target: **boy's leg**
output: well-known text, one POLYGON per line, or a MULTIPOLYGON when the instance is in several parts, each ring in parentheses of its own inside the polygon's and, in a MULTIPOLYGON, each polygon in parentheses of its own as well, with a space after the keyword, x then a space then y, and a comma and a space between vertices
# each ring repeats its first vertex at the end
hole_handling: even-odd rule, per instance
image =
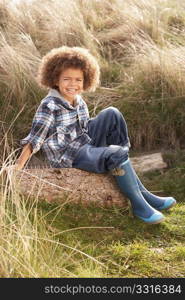
POLYGON ((103 109, 96 117, 89 120, 88 127, 88 133, 89 135, 92 139, 92 144, 97 147, 104 147, 110 145, 119 145, 121 146, 130 145, 128 134, 128 131, 126 122, 123 116, 118 109, 113 107, 108 107, 110 108, 103 109))
POLYGON ((87 144, 81 147, 78 152, 75 158, 73 163, 73 167, 85 170, 91 172, 100 173, 104 173, 111 170, 115 168, 122 162, 128 158, 128 153, 130 144, 128 135, 128 131, 126 123, 122 115, 117 108, 109 107, 110 108, 103 109, 96 117, 89 120, 88 125, 88 133, 92 140, 91 145, 87 144))
MULTIPOLYGON (((129 141, 127 126, 125 121, 122 115, 119 110, 113 107, 109 107, 109 108, 102 110, 97 116, 89 121, 89 134, 92 138, 94 143, 97 147, 101 146, 112 145, 116 144, 117 145, 123 145, 130 144, 129 141)), ((141 192, 144 197, 149 204, 153 207, 159 210, 168 209, 172 206, 176 204, 176 200, 172 197, 160 197, 153 194, 148 191, 143 185, 140 181, 136 173, 134 172, 141 192)), ((119 170, 115 170, 115 172, 120 172, 119 170)))
POLYGON ((122 175, 115 176, 118 184, 122 192, 127 196, 131 203, 134 215, 135 215, 139 218, 145 222, 149 224, 153 224, 158 223, 164 220, 164 216, 150 205, 143 196, 140 190, 135 174, 135 172, 129 159, 128 159, 121 164, 120 164, 119 168, 123 171, 122 175))
POLYGON ((76 168, 88 171, 88 172, 101 173, 105 173, 114 169, 124 161, 128 158, 128 150, 129 150, 127 146, 123 147, 122 146, 112 145, 105 147, 97 147, 93 145, 87 144, 85 144, 79 149, 77 154, 73 162, 73 167, 76 168))
POLYGON ((105 147, 96 147, 90 144, 86 144, 80 148, 75 159, 73 163, 73 167, 77 168, 91 172, 100 173, 104 173, 108 171, 114 170, 118 165, 122 172, 123 173, 115 176, 118 184, 121 190, 129 199, 131 203, 133 210, 134 215, 135 215, 144 221, 144 222, 152 224, 161 222, 164 218, 164 216, 149 205, 140 192, 138 184, 135 175, 128 158, 128 146, 123 146, 113 145, 105 147))
POLYGON ((136 173, 135 174, 135 170, 134 173, 140 190, 142 194, 146 200, 150 205, 158 210, 161 210, 168 209, 175 205, 176 204, 176 200, 172 197, 161 197, 154 194, 147 190, 140 180, 136 173))

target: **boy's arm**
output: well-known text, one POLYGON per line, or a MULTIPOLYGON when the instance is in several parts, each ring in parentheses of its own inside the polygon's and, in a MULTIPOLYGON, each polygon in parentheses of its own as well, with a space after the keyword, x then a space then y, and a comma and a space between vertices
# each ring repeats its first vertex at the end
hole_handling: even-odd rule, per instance
POLYGON ((27 144, 24 146, 22 151, 20 155, 15 164, 15 169, 17 170, 21 170, 24 166, 27 161, 30 157, 32 153, 32 148, 31 144, 27 143, 29 144, 27 144))

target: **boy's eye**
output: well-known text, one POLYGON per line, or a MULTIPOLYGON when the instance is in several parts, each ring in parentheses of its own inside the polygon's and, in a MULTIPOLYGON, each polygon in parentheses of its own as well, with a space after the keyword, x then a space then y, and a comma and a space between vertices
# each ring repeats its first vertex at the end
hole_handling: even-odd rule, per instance
MULTIPOLYGON (((62 78, 65 80, 70 80, 70 78, 62 78)), ((82 79, 75 79, 78 81, 82 81, 82 79)))
MULTIPOLYGON (((69 81, 71 79, 67 78, 62 79, 65 81, 69 81)), ((76 81, 81 82, 82 82, 82 79, 76 79, 76 81)))

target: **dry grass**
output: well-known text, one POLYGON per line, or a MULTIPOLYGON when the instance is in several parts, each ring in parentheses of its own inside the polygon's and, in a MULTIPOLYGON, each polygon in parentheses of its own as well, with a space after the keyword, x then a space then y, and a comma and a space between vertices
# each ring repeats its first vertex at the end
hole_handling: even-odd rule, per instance
MULTIPOLYGON (((137 96, 138 100, 142 100, 161 99, 173 97, 184 96, 185 88, 185 83, 184 79, 185 73, 185 67, 183 62, 185 61, 185 47, 183 46, 176 47, 172 45, 168 44, 168 47, 162 48, 162 49, 151 41, 149 42, 145 42, 140 49, 140 51, 136 52, 132 66, 129 69, 127 73, 128 78, 127 87, 130 88, 127 98, 137 96)), ((123 86, 126 85, 124 81, 123 86)))
MULTIPOLYGON (((183 4, 180 5, 178 1, 176 6, 170 1, 153 0, 149 1, 143 0, 138 2, 133 0, 92 1, 80 0, 61 1, 57 0, 53 1, 44 0, 27 2, 23 0, 18 6, 9 6, 7 2, 1 1, 0 12, 2 17, 1 24, 1 31, 0 44, 2 61, 0 65, 4 72, 4 77, 1 78, 1 82, 5 83, 8 79, 12 80, 12 73, 18 75, 17 80, 20 84, 20 87, 13 77, 17 99, 25 99, 25 93, 22 97, 21 88, 27 88, 29 91, 31 87, 21 84, 25 76, 31 80, 34 78, 38 63, 41 56, 51 49, 62 45, 87 47, 99 60, 102 67, 106 64, 110 65, 113 61, 122 64, 124 70, 125 64, 130 64, 138 59, 138 55, 142 54, 149 47, 161 49, 165 53, 170 46, 169 41, 171 34, 174 33, 174 38, 178 28, 178 35, 184 35, 184 21, 182 12, 183 4), (7 57, 11 57, 10 62, 7 62, 7 57)), ((164 64, 160 67, 164 70, 164 64)))
MULTIPOLYGON (((115 105, 122 109, 127 120, 133 148, 149 150, 159 147, 180 148, 184 143, 184 123, 185 71, 184 67, 185 55, 184 35, 185 31, 185 5, 183 1, 173 0, 113 0, 109 1, 103 0, 44 0, 22 1, 14 7, 8 0, 0 0, 0 101, 1 115, 0 119, 1 157, 2 173, 9 162, 15 160, 17 153, 17 140, 24 137, 29 130, 35 109, 45 93, 37 86, 35 79, 38 65, 43 54, 51 49, 62 45, 87 47, 98 59, 102 72, 102 87, 93 94, 85 95, 93 117, 99 110, 110 105, 115 105)), ((0 277, 82 277, 132 276, 148 277, 154 274, 161 276, 170 276, 166 262, 169 242, 174 246, 174 229, 178 237, 184 239, 183 222, 183 207, 176 208, 178 213, 164 227, 148 230, 121 215, 111 211, 108 218, 105 211, 98 213, 92 218, 88 210, 84 210, 80 215, 79 210, 70 207, 70 218, 68 214, 65 222, 76 222, 86 230, 83 236, 84 244, 79 243, 80 234, 64 237, 65 226, 61 224, 61 214, 65 218, 61 207, 54 208, 55 214, 51 211, 44 214, 44 209, 39 209, 37 200, 20 197, 15 184, 13 174, 8 179, 1 174, 0 217, 1 236, 0 241, 0 277), (146 232, 151 238, 151 243, 159 247, 163 242, 164 254, 159 255, 157 264, 153 267, 144 255, 146 248, 143 252, 144 261, 138 261, 138 255, 142 254, 142 246, 138 246, 138 252, 133 248, 131 238, 141 240, 141 245, 149 242, 146 232), (110 232, 92 235, 92 240, 97 240, 97 247, 89 240, 90 236, 87 232, 89 225, 96 218, 106 226, 115 222, 115 235, 110 232), (102 259, 109 268, 109 272, 96 257, 100 254, 99 249, 101 250, 102 259), (117 247, 112 241, 121 236, 121 247, 117 247), (58 217, 62 234, 53 225, 58 217), (127 248, 133 252, 131 258, 123 255, 127 248), (52 216, 51 224, 47 220, 48 214, 52 216), (122 242, 129 243, 126 249, 122 242), (159 241, 159 230, 163 239, 159 241), (106 237, 112 246, 108 247, 106 237), (164 259, 164 269, 161 263, 164 259), (115 221, 111 217, 114 213, 115 221), (183 225, 178 227, 179 221, 183 225), (128 236, 124 235, 127 229, 128 236), (126 269, 129 261, 130 267, 126 269)), ((174 267, 175 259, 172 254, 168 255, 170 268, 174 267)), ((183 276, 182 266, 176 267, 175 276, 183 276)), ((179 245, 178 260, 184 250, 183 245, 179 245)), ((174 177, 171 173, 166 184, 169 189, 169 181, 174 177)), ((156 259, 155 252, 152 260, 156 259)))
MULTIPOLYGON (((57 216, 62 213, 64 204, 59 205, 45 215, 37 208, 38 202, 38 197, 33 198, 21 196, 19 191, 18 176, 11 170, 5 172, 5 168, 9 163, 13 164, 14 152, 9 157, 9 162, 5 161, 0 173, 1 183, 0 206, 0 226, 1 230, 0 245, 0 254, 1 258, 0 267, 0 277, 32 277, 36 278, 41 277, 78 277, 78 273, 83 271, 84 265, 95 272, 96 276, 103 274, 101 270, 106 268, 104 264, 84 250, 82 249, 82 245, 76 241, 71 240, 67 242, 63 237, 66 231, 84 230, 88 230, 89 227, 74 228, 69 230, 58 231, 52 224, 57 216), (45 218, 52 213, 52 220, 49 224, 45 218)), ((103 227, 94 226, 93 229, 101 230, 103 227)), ((33 187, 30 185, 30 194, 33 187)))
POLYGON ((133 149, 151 150, 160 147, 180 147, 184 145, 184 134, 182 129, 184 125, 184 116, 179 107, 184 104, 185 86, 185 74, 184 65, 185 57, 184 44, 185 22, 184 3, 180 1, 163 0, 140 1, 132 0, 90 1, 84 0, 56 1, 42 0, 22 1, 15 6, 11 6, 9 1, 0 1, 0 82, 1 128, 6 137, 7 142, 18 145, 20 140, 28 133, 35 110, 45 93, 38 86, 35 79, 39 62, 43 54, 51 49, 63 45, 88 47, 98 60, 101 68, 101 88, 94 93, 85 95, 93 117, 100 109, 110 105, 114 105, 121 109, 128 122, 133 149), (144 115, 144 122, 140 122, 144 115))

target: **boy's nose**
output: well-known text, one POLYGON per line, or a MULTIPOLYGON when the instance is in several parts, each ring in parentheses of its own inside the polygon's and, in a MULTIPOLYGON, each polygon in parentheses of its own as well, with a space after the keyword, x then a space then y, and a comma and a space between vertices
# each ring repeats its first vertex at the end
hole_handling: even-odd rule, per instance
POLYGON ((71 86, 75 86, 77 84, 76 81, 72 80, 71 79, 70 84, 71 86))

